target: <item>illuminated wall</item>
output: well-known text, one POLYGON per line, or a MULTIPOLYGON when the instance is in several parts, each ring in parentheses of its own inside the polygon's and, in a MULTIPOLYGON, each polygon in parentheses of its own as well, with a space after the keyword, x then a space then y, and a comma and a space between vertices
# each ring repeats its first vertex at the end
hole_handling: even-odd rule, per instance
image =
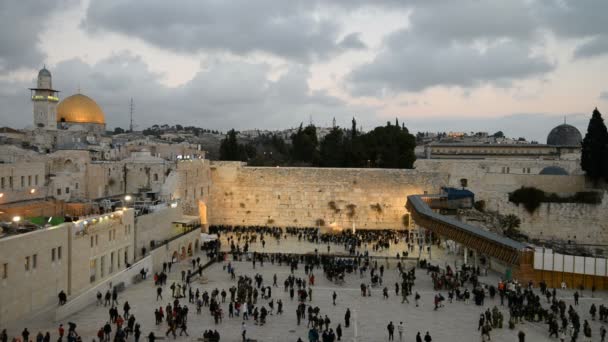
POLYGON ((436 194, 442 185, 447 184, 447 175, 435 173, 421 173, 414 170, 305 168, 244 167, 239 163, 219 162, 211 165, 211 194, 207 203, 209 224, 285 226, 315 227, 322 219, 326 228, 339 229, 350 229, 354 225, 358 228, 378 229, 385 228, 404 228, 403 217, 406 213, 405 204, 407 195, 427 192, 436 194))

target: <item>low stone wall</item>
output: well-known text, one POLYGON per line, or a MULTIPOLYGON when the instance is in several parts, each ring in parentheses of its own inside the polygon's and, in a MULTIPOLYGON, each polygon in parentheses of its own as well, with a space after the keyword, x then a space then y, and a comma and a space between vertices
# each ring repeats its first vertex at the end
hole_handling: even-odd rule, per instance
POLYGON ((113 286, 124 283, 125 288, 133 284, 142 269, 146 269, 149 275, 153 265, 153 256, 148 256, 134 264, 129 268, 122 271, 107 279, 90 289, 82 293, 78 296, 68 301, 65 305, 61 306, 56 310, 55 319, 57 321, 61 320, 83 309, 89 305, 92 305, 96 300, 96 295, 98 291, 105 295, 106 291, 111 290, 113 286))
POLYGON ((162 271, 162 266, 163 262, 170 262, 174 256, 179 260, 182 260, 196 253, 200 250, 200 229, 194 229, 194 230, 178 237, 172 239, 165 244, 159 246, 150 252, 150 256, 152 257, 152 261, 151 274, 162 271), (190 249, 191 253, 188 253, 190 249))

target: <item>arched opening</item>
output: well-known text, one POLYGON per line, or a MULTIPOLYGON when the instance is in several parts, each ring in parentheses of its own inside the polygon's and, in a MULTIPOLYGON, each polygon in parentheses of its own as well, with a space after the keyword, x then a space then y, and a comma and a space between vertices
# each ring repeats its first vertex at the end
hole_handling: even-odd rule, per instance
POLYGON ((192 244, 193 243, 189 243, 187 252, 188 256, 192 256, 193 255, 192 244))
POLYGON ((199 239, 195 240, 195 250, 196 252, 200 251, 200 249, 199 240, 197 240, 199 239))
POLYGON ((199 214, 201 227, 202 227, 201 231, 203 232, 207 232, 207 223, 208 225, 207 218, 207 206, 205 202, 199 200, 198 203, 199 214))
POLYGON ((181 259, 185 259, 186 257, 186 248, 182 246, 181 249, 181 259))

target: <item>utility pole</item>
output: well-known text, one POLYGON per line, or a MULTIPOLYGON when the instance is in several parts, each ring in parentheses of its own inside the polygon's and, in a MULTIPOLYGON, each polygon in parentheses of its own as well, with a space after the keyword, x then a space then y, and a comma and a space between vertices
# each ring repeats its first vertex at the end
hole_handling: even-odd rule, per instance
POLYGON ((130 101, 130 121, 129 130, 132 134, 133 130, 133 115, 134 109, 133 98, 131 98, 130 101))

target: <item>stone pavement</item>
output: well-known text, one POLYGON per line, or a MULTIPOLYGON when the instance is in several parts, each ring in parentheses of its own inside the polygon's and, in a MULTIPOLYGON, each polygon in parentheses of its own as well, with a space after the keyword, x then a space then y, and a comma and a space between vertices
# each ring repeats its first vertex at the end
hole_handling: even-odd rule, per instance
MULTIPOLYGON (((477 329, 478 315, 488 307, 500 304, 498 296, 493 300, 487 299, 484 307, 458 302, 448 303, 437 311, 433 310, 432 302, 435 293, 430 278, 424 270, 416 270, 417 279, 413 290, 419 292, 422 297, 422 305, 416 308, 410 296, 410 304, 401 304, 400 298, 394 296, 394 284, 398 278, 397 271, 393 265, 384 275, 384 283, 389 289, 390 299, 382 300, 381 288, 372 288, 372 297, 361 297, 359 287, 362 282, 369 283, 369 275, 362 279, 356 274, 347 275, 344 285, 336 285, 328 281, 319 269, 315 271, 316 283, 313 289, 311 304, 320 308, 323 316, 327 314, 331 320, 331 327, 342 324, 344 341, 386 341, 388 336, 386 327, 390 320, 397 326, 401 320, 405 325, 404 341, 414 341, 416 332, 430 332, 434 341, 480 341, 477 329), (352 310, 351 327, 345 329, 343 320, 346 307, 352 310), (332 305, 331 296, 334 290, 338 293, 337 305, 332 305)), ((263 276, 265 284, 271 285, 273 274, 277 274, 279 287, 273 289, 272 295, 275 301, 280 298, 284 304, 284 314, 268 316, 266 326, 253 325, 253 319, 246 321, 248 337, 261 341, 297 341, 298 337, 307 342, 306 320, 297 327, 295 315, 297 301, 291 301, 282 286, 283 281, 289 274, 289 267, 265 263, 263 267, 257 264, 254 271, 251 262, 233 262, 237 275, 242 274, 253 276, 258 273, 263 276)), ((146 281, 126 289, 119 297, 120 311, 125 300, 129 301, 133 313, 142 327, 143 337, 153 330, 157 336, 164 336, 166 324, 155 326, 153 309, 171 302, 169 284, 181 281, 180 270, 188 268, 189 262, 185 261, 173 268, 163 293, 164 301, 155 301, 156 291, 151 277, 146 281)), ((197 315, 194 304, 189 304, 189 337, 177 337, 182 341, 196 341, 206 329, 217 329, 221 335, 221 341, 241 341, 240 334, 241 317, 227 318, 227 304, 223 303, 225 317, 222 323, 217 325, 204 307, 202 315, 197 315)), ((87 342, 96 337, 96 332, 108 319, 108 308, 93 305, 65 320, 64 325, 70 320, 78 324, 77 330, 87 342)), ((517 341, 517 333, 521 328, 526 334, 526 341, 549 341, 546 324, 526 322, 517 326, 514 331, 506 328, 492 330, 492 341, 517 341)), ((211 292, 214 288, 227 289, 235 284, 222 268, 222 263, 217 263, 206 270, 207 284, 193 283, 193 287, 211 292)), ((58 323, 41 316, 30 320, 17 327, 9 327, 9 336, 18 335, 26 325, 34 338, 38 331, 50 331, 55 341, 58 323)), ((588 312, 591 303, 606 303, 606 293, 601 292, 594 298, 582 297, 577 310, 583 319, 590 319, 588 312)), ((294 241, 281 241, 281 246, 266 245, 265 251, 286 249, 299 252, 316 246, 294 241)), ((565 297, 568 304, 573 303, 571 291, 558 291, 558 297, 565 297)), ((598 341, 599 323, 591 321, 594 337, 593 341, 598 341)), ((299 267, 295 276, 305 277, 303 267, 299 267)), ((509 316, 506 308, 502 307, 506 322, 509 316)), ((259 299, 258 307, 268 301, 259 299)), ((440 255, 438 251, 433 251, 434 255, 440 255)))

